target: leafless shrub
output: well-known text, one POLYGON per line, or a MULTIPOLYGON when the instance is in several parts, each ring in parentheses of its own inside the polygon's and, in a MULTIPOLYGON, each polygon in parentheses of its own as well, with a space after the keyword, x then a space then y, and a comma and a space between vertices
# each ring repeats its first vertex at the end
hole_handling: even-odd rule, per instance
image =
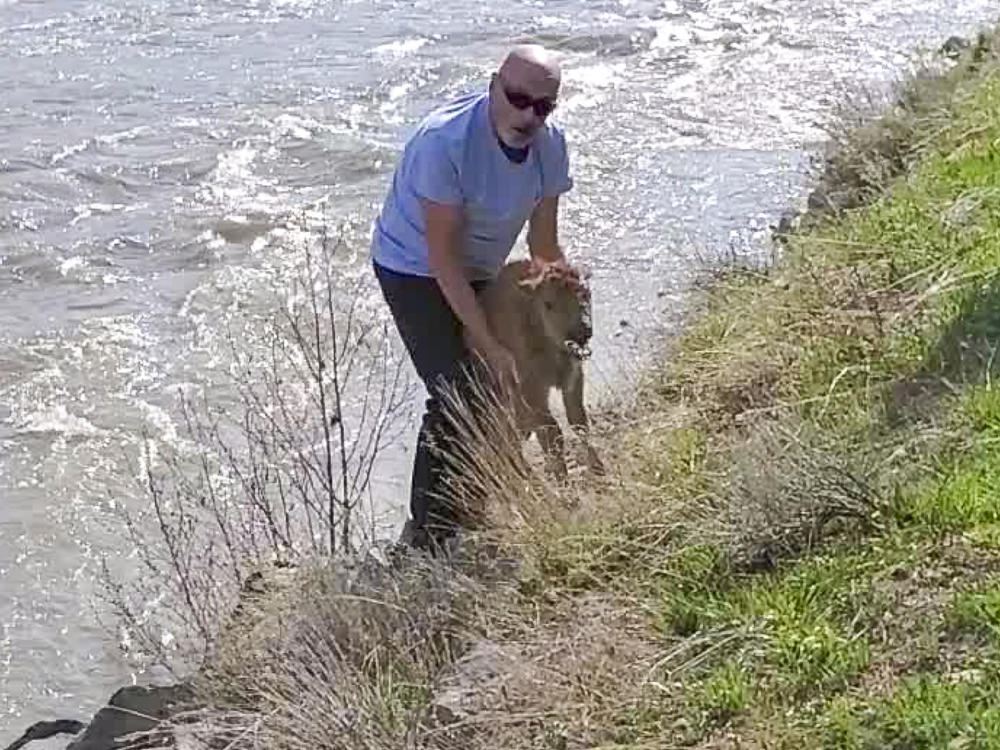
POLYGON ((250 574, 266 565, 293 562, 304 556, 346 557, 372 539, 369 494, 372 476, 379 455, 397 435, 411 390, 401 354, 394 350, 385 326, 361 310, 362 290, 337 274, 344 246, 324 234, 301 249, 296 277, 260 330, 228 331, 230 364, 226 386, 235 394, 236 408, 213 402, 213 396, 182 396, 180 407, 185 440, 167 444, 145 437, 136 473, 142 482, 143 507, 120 510, 139 571, 126 582, 114 577, 105 563, 108 598, 121 622, 127 650, 147 660, 186 670, 201 663, 210 653, 250 574))
POLYGON ((727 483, 701 509, 709 523, 718 542, 729 549, 733 564, 742 567, 772 567, 777 560, 800 554, 817 543, 833 521, 844 520, 870 527, 878 522, 882 501, 859 457, 857 466, 849 465, 842 453, 826 450, 818 437, 799 427, 794 432, 785 420, 758 420, 746 441, 734 447, 727 483))

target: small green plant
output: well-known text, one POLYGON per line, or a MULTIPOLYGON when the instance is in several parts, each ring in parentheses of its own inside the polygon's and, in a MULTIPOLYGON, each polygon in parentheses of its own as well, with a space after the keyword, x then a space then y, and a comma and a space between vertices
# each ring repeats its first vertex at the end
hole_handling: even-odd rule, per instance
POLYGON ((889 695, 876 698, 860 696, 838 696, 827 704, 818 723, 818 731, 812 740, 819 746, 833 750, 871 750, 886 748, 893 750, 909 750, 913 748, 1000 748, 1000 687, 995 670, 968 670, 945 676, 922 674, 902 680, 889 695))
POLYGON ((969 632, 988 636, 1000 642, 1000 581, 995 580, 976 591, 963 592, 956 596, 946 617, 946 624, 953 630, 969 632))
POLYGON ((728 723, 731 719, 750 706, 753 690, 752 676, 748 668, 737 661, 727 661, 712 671, 695 689, 695 704, 710 724, 717 725, 728 723))
POLYGON ((869 663, 869 643, 861 636, 848 637, 830 623, 821 621, 814 623, 801 623, 777 628, 772 643, 772 658, 778 671, 777 680, 779 686, 796 694, 825 688, 845 686, 849 679, 860 673, 869 663))
POLYGON ((730 583, 729 573, 724 555, 719 548, 709 545, 693 545, 681 550, 660 575, 664 600, 663 619, 668 630, 683 636, 691 635, 700 630, 714 627, 730 619, 730 609, 724 594, 730 583))

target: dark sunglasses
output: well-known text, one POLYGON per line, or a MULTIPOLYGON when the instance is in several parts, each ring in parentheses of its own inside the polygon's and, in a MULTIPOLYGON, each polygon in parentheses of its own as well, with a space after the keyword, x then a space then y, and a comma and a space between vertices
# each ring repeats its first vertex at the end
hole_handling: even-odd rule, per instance
POLYGON ((556 103, 552 99, 544 98, 535 99, 524 93, 510 90, 505 85, 501 84, 505 96, 511 105, 520 110, 524 110, 531 107, 536 115, 543 119, 549 116, 556 107, 556 103))

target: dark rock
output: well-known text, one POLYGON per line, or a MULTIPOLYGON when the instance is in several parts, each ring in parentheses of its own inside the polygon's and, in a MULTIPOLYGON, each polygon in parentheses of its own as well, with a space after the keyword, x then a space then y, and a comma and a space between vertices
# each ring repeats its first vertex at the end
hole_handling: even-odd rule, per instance
POLYGON ((810 209, 817 210, 821 210, 829 207, 829 200, 825 190, 819 187, 810 192, 807 200, 807 204, 810 209))
POLYGON ((18 750, 33 741, 47 739, 59 734, 77 734, 85 728, 84 723, 74 720, 57 720, 53 721, 41 721, 34 724, 19 738, 5 749, 8 750, 18 750))
POLYGON ((963 50, 967 49, 970 45, 969 41, 957 35, 953 35, 946 40, 942 45, 940 49, 941 54, 952 59, 958 58, 963 50))
MULTIPOLYGON (((123 739, 134 733, 151 731, 191 700, 193 696, 189 687, 182 684, 162 687, 129 686, 119 689, 110 699, 108 705, 100 709, 82 736, 68 746, 66 750, 116 750, 123 747, 123 739)), ((151 745, 129 744, 128 748, 139 748, 151 745)))

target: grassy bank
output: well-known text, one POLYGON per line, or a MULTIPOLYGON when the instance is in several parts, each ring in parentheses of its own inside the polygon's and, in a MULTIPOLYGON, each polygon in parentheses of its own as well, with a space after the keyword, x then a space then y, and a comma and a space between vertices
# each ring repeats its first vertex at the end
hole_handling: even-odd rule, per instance
POLYGON ((653 621, 661 655, 646 674, 648 690, 621 719, 630 728, 615 740, 627 746, 982 747, 1000 746, 1000 665, 996 650, 1000 628, 1000 470, 1000 392, 994 387, 1000 338, 1000 91, 996 37, 986 37, 949 74, 918 76, 882 120, 848 133, 822 182, 821 198, 840 188, 839 202, 851 210, 816 211, 784 238, 783 260, 770 270, 735 270, 711 289, 704 312, 686 332, 669 364, 656 374, 647 398, 664 421, 630 436, 636 484, 647 488, 618 523, 604 524, 599 547, 552 551, 554 576, 541 589, 566 583, 565 569, 638 605, 653 621), (608 550, 626 551, 611 565, 608 550))
POLYGON ((606 439, 613 475, 599 485, 584 479, 568 488, 497 486, 497 502, 516 507, 492 536, 519 561, 514 579, 479 561, 449 574, 430 564, 359 592, 324 578, 303 581, 275 625, 241 634, 206 685, 216 710, 208 724, 233 747, 606 748, 731 747, 930 748, 1000 747, 1000 392, 993 384, 1000 366, 1000 38, 989 34, 972 45, 953 68, 916 77, 878 121, 846 131, 802 226, 784 235, 780 262, 768 269, 731 269, 713 284, 701 309, 660 370, 650 374, 636 408, 606 439))

